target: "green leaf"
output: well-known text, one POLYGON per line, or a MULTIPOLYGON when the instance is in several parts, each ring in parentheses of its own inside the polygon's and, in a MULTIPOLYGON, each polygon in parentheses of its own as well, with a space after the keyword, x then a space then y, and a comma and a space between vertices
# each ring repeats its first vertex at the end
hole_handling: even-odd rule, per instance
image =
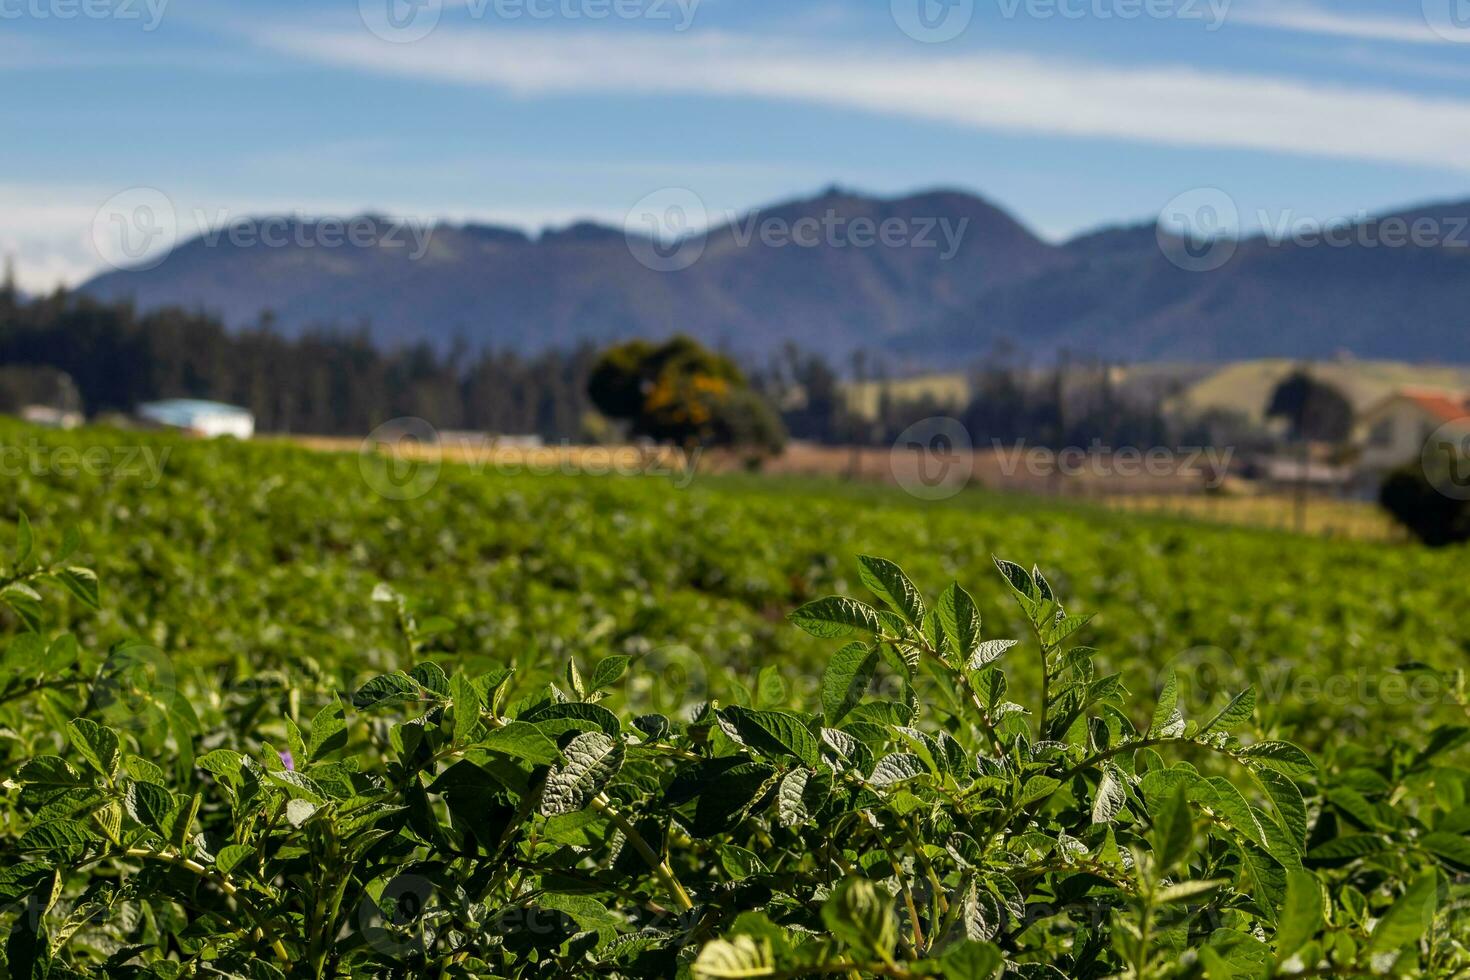
POLYGON ((1007 639, 986 641, 979 643, 964 666, 970 670, 979 670, 994 662, 1012 648, 1018 645, 1018 641, 1007 639))
POLYGON ((889 786, 922 776, 929 775, 929 769, 918 755, 910 753, 895 753, 887 756, 878 761, 867 782, 874 786, 889 786))
POLYGON ((655 713, 636 716, 633 720, 634 726, 651 741, 659 741, 669 735, 672 730, 672 724, 666 716, 655 713))
POLYGON ((68 819, 56 819, 32 826, 20 838, 16 845, 21 851, 42 851, 79 852, 96 838, 86 826, 76 821, 68 819))
POLYGON ((1173 904, 1182 903, 1219 890, 1226 882, 1222 880, 1192 880, 1168 885, 1160 889, 1153 898, 1160 904, 1173 904))
POLYGON ((1414 764, 1416 768, 1436 756, 1452 750, 1470 741, 1470 726, 1440 726, 1432 732, 1425 747, 1416 756, 1414 764))
POLYGON ((560 757, 556 744, 534 725, 513 720, 502 728, 492 729, 479 744, 483 748, 525 760, 535 765, 549 765, 555 763, 560 757))
POLYGON ((1256 701, 1256 693, 1254 687, 1248 687, 1229 702, 1207 723, 1201 728, 1199 734, 1204 735, 1216 730, 1228 732, 1249 720, 1254 712, 1256 701))
POLYGON ((1022 788, 1016 800, 1016 807, 1024 807, 1035 801, 1052 795, 1061 785, 1060 781, 1052 777, 1041 775, 1036 775, 1029 778, 1022 788))
POLYGON ((1021 566, 994 556, 993 561, 997 568, 1010 586, 1020 597, 1033 603, 1041 601, 1042 596, 1041 590, 1028 572, 1021 566))
POLYGON ((771 976, 776 973, 774 960, 769 941, 740 934, 729 940, 717 939, 705 945, 691 967, 695 978, 714 980, 771 976))
POLYGON ((1374 927, 1369 940, 1369 950, 1377 952, 1387 952, 1397 950, 1410 943, 1416 942, 1426 934, 1433 920, 1438 901, 1438 876, 1436 871, 1428 871, 1413 881, 1402 895, 1388 910, 1374 927))
POLYGON ((1171 670, 1159 696, 1148 731, 1148 737, 1176 737, 1183 734, 1185 727, 1183 716, 1177 707, 1178 691, 1177 675, 1171 670))
POLYGON ((1051 624, 1043 631, 1042 640, 1049 649, 1055 649, 1090 622, 1094 618, 1093 614, 1087 614, 1062 617, 1051 624))
POLYGON ((1098 787, 1092 811, 1093 824, 1110 822, 1122 810, 1127 798, 1125 778, 1117 767, 1109 763, 1104 765, 1103 774, 1098 787))
POLYGON ((957 583, 952 583, 939 597, 936 608, 938 621, 961 663, 966 662, 981 642, 981 617, 972 597, 957 583))
POLYGON ((898 924, 893 911, 892 896, 869 880, 858 877, 848 877, 839 882, 822 907, 822 918, 829 931, 836 937, 857 950, 870 951, 885 960, 890 958, 897 944, 898 924))
POLYGON ((192 828, 203 800, 202 794, 196 792, 190 795, 184 805, 176 806, 166 825, 168 829, 166 837, 175 847, 182 850, 191 836, 192 828))
POLYGON ((280 769, 268 771, 265 775, 269 782, 281 788, 285 789, 289 798, 299 798, 320 805, 326 802, 327 792, 310 777, 297 771, 280 769))
POLYGON ((811 635, 822 638, 838 638, 846 635, 857 629, 877 635, 881 630, 877 611, 870 606, 852 599, 840 596, 830 596, 807 603, 790 614, 790 621, 811 635))
POLYGON ((732 844, 727 844, 720 849, 720 863, 723 870, 734 880, 740 880, 756 874, 768 873, 768 869, 758 855, 748 849, 732 844))
POLYGON ((617 738, 621 732, 621 724, 617 716, 601 705, 581 702, 563 702, 546 704, 522 716, 521 721, 534 724, 546 734, 559 739, 565 732, 573 730, 585 731, 595 727, 611 738, 617 738))
POLYGON ((389 706, 418 698, 420 694, 418 684, 404 673, 391 673, 380 675, 369 680, 354 693, 352 700, 354 707, 359 710, 370 710, 389 706))
POLYGON ((29 784, 58 787, 74 787, 82 784, 82 775, 61 757, 50 755, 41 755, 33 758, 26 762, 18 772, 16 777, 20 782, 29 784))
POLYGON ((622 767, 626 749, 624 744, 602 732, 587 732, 573 738, 563 751, 565 762, 552 768, 547 776, 539 811, 547 817, 583 810, 606 786, 622 767))
POLYGON ((876 671, 879 653, 877 646, 866 642, 853 642, 839 649, 829 661, 822 680, 822 698, 824 717, 829 726, 836 726, 862 700, 876 671))
POLYGON ((911 625, 919 627, 924 617, 925 607, 920 592, 898 565, 885 559, 869 556, 859 556, 859 574, 863 584, 911 625))
POLYGON ((449 694, 449 679, 443 668, 433 661, 425 661, 417 664, 408 672, 408 676, 422 688, 440 697, 447 698, 449 694))
POLYGON ((23 583, 14 583, 0 590, 0 599, 14 611, 26 629, 36 633, 40 630, 42 621, 42 605, 40 595, 23 583))
POLYGON ((205 771, 229 779, 240 775, 244 762, 244 758, 241 754, 229 749, 216 749, 198 758, 196 762, 197 766, 205 771))
POLYGON ((796 758, 809 768, 816 768, 820 762, 820 742, 796 715, 777 711, 756 711, 737 706, 732 706, 719 711, 720 720, 734 729, 740 741, 753 748, 770 755, 789 755, 796 758))
POLYGON ((945 951, 940 960, 942 976, 950 980, 990 980, 1003 965, 1004 959, 998 948, 992 944, 966 940, 955 944, 945 951))
POLYGON ((780 774, 771 766, 754 762, 738 762, 731 765, 732 760, 719 760, 709 778, 700 780, 697 790, 698 803, 690 830, 692 835, 699 838, 707 838, 726 831, 740 822, 751 809, 762 800, 780 774))
POLYGON ((347 741, 347 729, 344 706, 335 699, 316 713, 311 723, 307 753, 308 758, 313 760, 344 747, 347 741))
POLYGON ((1349 860, 1383 852, 1390 849, 1390 842, 1387 838, 1377 834, 1351 834, 1327 841, 1311 849, 1306 855, 1309 860, 1323 862, 1349 860))
POLYGON ((1167 872, 1188 856, 1193 842, 1193 827, 1185 786, 1179 785, 1163 802, 1153 816, 1154 825, 1152 839, 1156 859, 1161 869, 1167 872))
POLYGON ((100 594, 97 576, 91 569, 78 566, 70 566, 53 574, 54 578, 69 592, 89 608, 100 609, 100 594))
POLYGON ((568 658, 565 670, 565 677, 567 685, 576 699, 581 700, 585 698, 586 690, 581 675, 574 658, 568 658))
POLYGON ((453 728, 453 742, 457 745, 463 745, 470 741, 478 727, 481 709, 481 698, 479 690, 465 673, 457 673, 451 681, 451 693, 453 700, 454 723, 453 728))
POLYGON ((1281 964, 1316 935, 1324 923, 1324 910, 1322 889, 1314 875, 1305 871, 1290 871, 1286 879, 1286 897, 1279 915, 1276 936, 1276 961, 1281 964))
POLYGON ((1304 851, 1308 832, 1307 812, 1301 791, 1290 777, 1271 769, 1255 768, 1253 773, 1275 806, 1287 836, 1298 851, 1304 851))
POLYGON ((85 718, 76 718, 67 725, 70 742, 80 755, 96 770, 109 779, 113 778, 119 770, 120 759, 118 734, 111 729, 85 718))
POLYGON ((215 866, 222 873, 228 875, 244 861, 256 855, 256 848, 243 844, 231 844, 221 848, 215 855, 215 866))
POLYGON ((46 915, 50 910, 60 889, 60 875, 53 869, 48 879, 41 882, 21 908, 13 924, 5 946, 6 974, 13 980, 46 980, 52 973, 51 938, 48 933, 46 915))
POLYGON ((285 810, 286 817, 291 826, 299 828, 309 820, 319 809, 317 805, 305 799, 293 798, 287 802, 285 810))
POLYGON ((1435 832, 1424 835, 1419 841, 1420 846, 1449 863, 1456 866, 1456 870, 1470 870, 1470 838, 1460 835, 1442 832, 1435 832))
POLYGON ((17 516, 17 539, 14 554, 14 567, 19 568, 29 559, 33 551, 34 543, 34 537, 28 517, 24 511, 18 511, 17 516))
POLYGON ((789 689, 779 667, 775 664, 768 664, 759 670, 756 686, 756 708, 779 708, 784 706, 789 695, 789 689))
POLYGON ((626 670, 630 661, 627 656, 619 655, 613 655, 600 660, 593 670, 590 683, 592 690, 606 690, 620 678, 626 670))
POLYGON ((982 890, 977 884, 972 882, 961 906, 960 920, 966 939, 977 942, 985 942, 994 938, 1002 924, 1002 911, 998 900, 987 890, 982 890))
POLYGON ((174 809, 174 797, 168 789, 156 784, 145 782, 134 782, 128 786, 124 798, 124 805, 129 815, 143 827, 161 834, 165 821, 174 809))
POLYGON ((1213 777, 1207 782, 1214 795, 1207 804, 1215 813, 1257 845, 1265 847, 1267 843, 1266 833, 1254 809, 1234 785, 1223 777, 1213 777))
POLYGON ((814 815, 828 799, 832 788, 832 778, 825 770, 815 771, 802 768, 794 770, 781 779, 777 793, 777 808, 778 818, 784 827, 793 828, 811 824, 814 815))
POLYGON ((1268 768, 1294 778, 1309 778, 1316 774, 1317 769, 1315 764, 1304 750, 1289 742, 1281 741, 1264 741, 1255 743, 1239 751, 1237 755, 1251 765, 1268 768))

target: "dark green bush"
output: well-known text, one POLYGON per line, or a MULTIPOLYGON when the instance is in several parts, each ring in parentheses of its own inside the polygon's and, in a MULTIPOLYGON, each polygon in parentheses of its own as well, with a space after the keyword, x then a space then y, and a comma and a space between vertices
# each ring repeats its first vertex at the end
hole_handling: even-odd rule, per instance
POLYGON ((1445 493, 1442 488, 1462 485, 1470 471, 1470 461, 1445 458, 1422 462, 1417 461, 1393 471, 1385 478, 1380 491, 1380 503, 1401 524, 1423 543, 1435 548, 1470 541, 1470 502, 1445 493))
MULTIPOLYGON (((896 564, 863 557, 859 578, 882 606, 836 595, 805 604, 790 617, 805 632, 846 643, 831 654, 815 705, 787 712, 781 675, 767 671, 748 704, 703 703, 687 720, 648 713, 624 719, 600 703, 624 678, 628 657, 566 663, 560 681, 522 681, 511 667, 449 672, 429 660, 372 678, 341 699, 306 677, 261 676, 227 690, 170 691, 134 644, 97 658, 66 636, 42 639, 43 590, 57 585, 89 607, 101 601, 94 575, 63 558, 36 559, 25 522, 16 560, 0 581, 0 597, 29 627, 8 648, 0 697, 15 765, 6 786, 0 872, 9 977, 807 977, 1297 977, 1339 975, 1455 976, 1470 968, 1463 919, 1470 862, 1470 773, 1451 764, 1470 728, 1459 724, 1343 750, 1330 770, 1254 722, 1254 688, 1193 720, 1172 674, 1141 715, 1120 674, 1099 671, 1094 650, 1072 644, 1090 618, 1068 614, 1041 573, 997 560, 1004 584, 1032 628, 1025 643, 984 635, 975 602, 956 584, 929 604, 896 564), (1034 673, 1035 703, 1009 700, 1007 674, 1034 673)), ((374 597, 394 608, 408 659, 418 659, 426 633, 403 598, 385 587, 374 597)), ((1464 673, 1437 679, 1465 709, 1464 673)))

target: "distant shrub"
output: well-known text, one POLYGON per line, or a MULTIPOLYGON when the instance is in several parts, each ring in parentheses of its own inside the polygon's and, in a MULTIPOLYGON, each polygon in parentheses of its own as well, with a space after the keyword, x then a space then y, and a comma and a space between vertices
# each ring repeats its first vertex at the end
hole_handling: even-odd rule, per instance
POLYGON ((596 408, 609 418, 626 422, 632 435, 683 445, 739 447, 761 453, 778 453, 784 446, 786 434, 779 416, 760 394, 751 389, 746 378, 730 358, 709 350, 688 337, 678 336, 657 346, 641 339, 613 347, 601 354, 589 377, 588 392, 596 408))
POLYGON ((1441 547, 1470 540, 1470 500, 1457 499, 1443 492, 1440 488, 1455 485, 1450 467, 1455 465, 1470 466, 1466 461, 1444 458, 1427 462, 1416 461, 1391 472, 1386 478, 1380 490, 1380 503, 1396 520, 1427 545, 1441 547))

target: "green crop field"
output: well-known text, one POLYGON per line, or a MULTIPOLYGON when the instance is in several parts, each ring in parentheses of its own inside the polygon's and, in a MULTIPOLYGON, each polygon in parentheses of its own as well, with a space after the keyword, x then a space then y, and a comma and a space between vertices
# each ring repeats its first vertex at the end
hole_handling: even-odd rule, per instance
POLYGON ((771 478, 497 474, 449 464, 404 477, 402 461, 124 432, 44 433, 5 422, 0 536, 20 549, 0 563, 6 651, 0 685, 5 784, 0 892, 9 976, 993 976, 1470 975, 1464 910, 1470 854, 1464 667, 1470 651, 1467 552, 1296 536, 972 493, 934 504, 885 488, 771 478), (70 530, 77 550, 52 563, 70 530))

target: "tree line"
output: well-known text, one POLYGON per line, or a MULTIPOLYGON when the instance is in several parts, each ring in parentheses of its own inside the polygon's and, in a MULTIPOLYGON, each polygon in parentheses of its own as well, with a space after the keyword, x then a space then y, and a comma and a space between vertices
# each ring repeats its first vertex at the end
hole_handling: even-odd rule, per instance
POLYGON ((187 397, 221 401, 250 409, 261 431, 360 436, 388 418, 416 415, 441 428, 539 434, 549 439, 581 439, 592 409, 586 382, 597 353, 591 346, 527 357, 508 351, 472 351, 462 343, 443 353, 423 343, 386 351, 374 345, 365 330, 324 330, 289 339, 275 330, 268 314, 249 330, 228 331, 215 317, 174 308, 142 313, 125 303, 105 304, 63 292, 25 302, 10 288, 0 292, 0 366, 59 370, 70 377, 88 414, 129 413, 140 403, 161 398, 187 397))
MULTIPOLYGON (((590 344, 527 356, 508 350, 475 350, 462 341, 445 350, 423 343, 385 350, 370 339, 367 327, 322 329, 293 338, 280 334, 268 312, 250 329, 230 330, 206 313, 175 308, 143 312, 126 303, 104 303, 64 292, 24 301, 12 288, 0 288, 0 390, 0 409, 22 398, 35 401, 37 382, 14 376, 18 368, 46 369, 69 376, 87 414, 130 413, 139 403, 162 398, 202 398, 243 406, 253 413, 260 431, 328 435, 361 435, 391 417, 421 416, 440 428, 539 435, 549 440, 586 440, 622 434, 667 438, 669 410, 661 427, 633 424, 620 433, 609 429, 607 396, 597 401, 596 369, 619 350, 646 355, 637 342, 602 352, 590 344)), ((958 404, 927 395, 899 397, 888 389, 885 361, 873 354, 859 355, 847 366, 790 342, 763 364, 721 367, 748 380, 751 393, 732 400, 715 428, 764 445, 779 443, 779 428, 797 440, 836 445, 890 445, 906 427, 938 414, 958 418, 980 446, 995 441, 1051 446, 1240 445, 1249 438, 1238 418, 1202 418, 1182 424, 1166 415, 1158 392, 1141 393, 1117 383, 1113 364, 1062 358, 1050 366, 1032 365, 1003 350, 969 371, 967 399, 958 404), (848 385, 854 380, 878 384, 877 409, 855 410, 848 385)), ((699 364, 697 375, 726 358, 681 338, 660 347, 656 363, 699 364)), ((672 384, 673 395, 698 400, 697 385, 672 384)), ((656 390, 650 379, 634 374, 634 382, 656 390)))

